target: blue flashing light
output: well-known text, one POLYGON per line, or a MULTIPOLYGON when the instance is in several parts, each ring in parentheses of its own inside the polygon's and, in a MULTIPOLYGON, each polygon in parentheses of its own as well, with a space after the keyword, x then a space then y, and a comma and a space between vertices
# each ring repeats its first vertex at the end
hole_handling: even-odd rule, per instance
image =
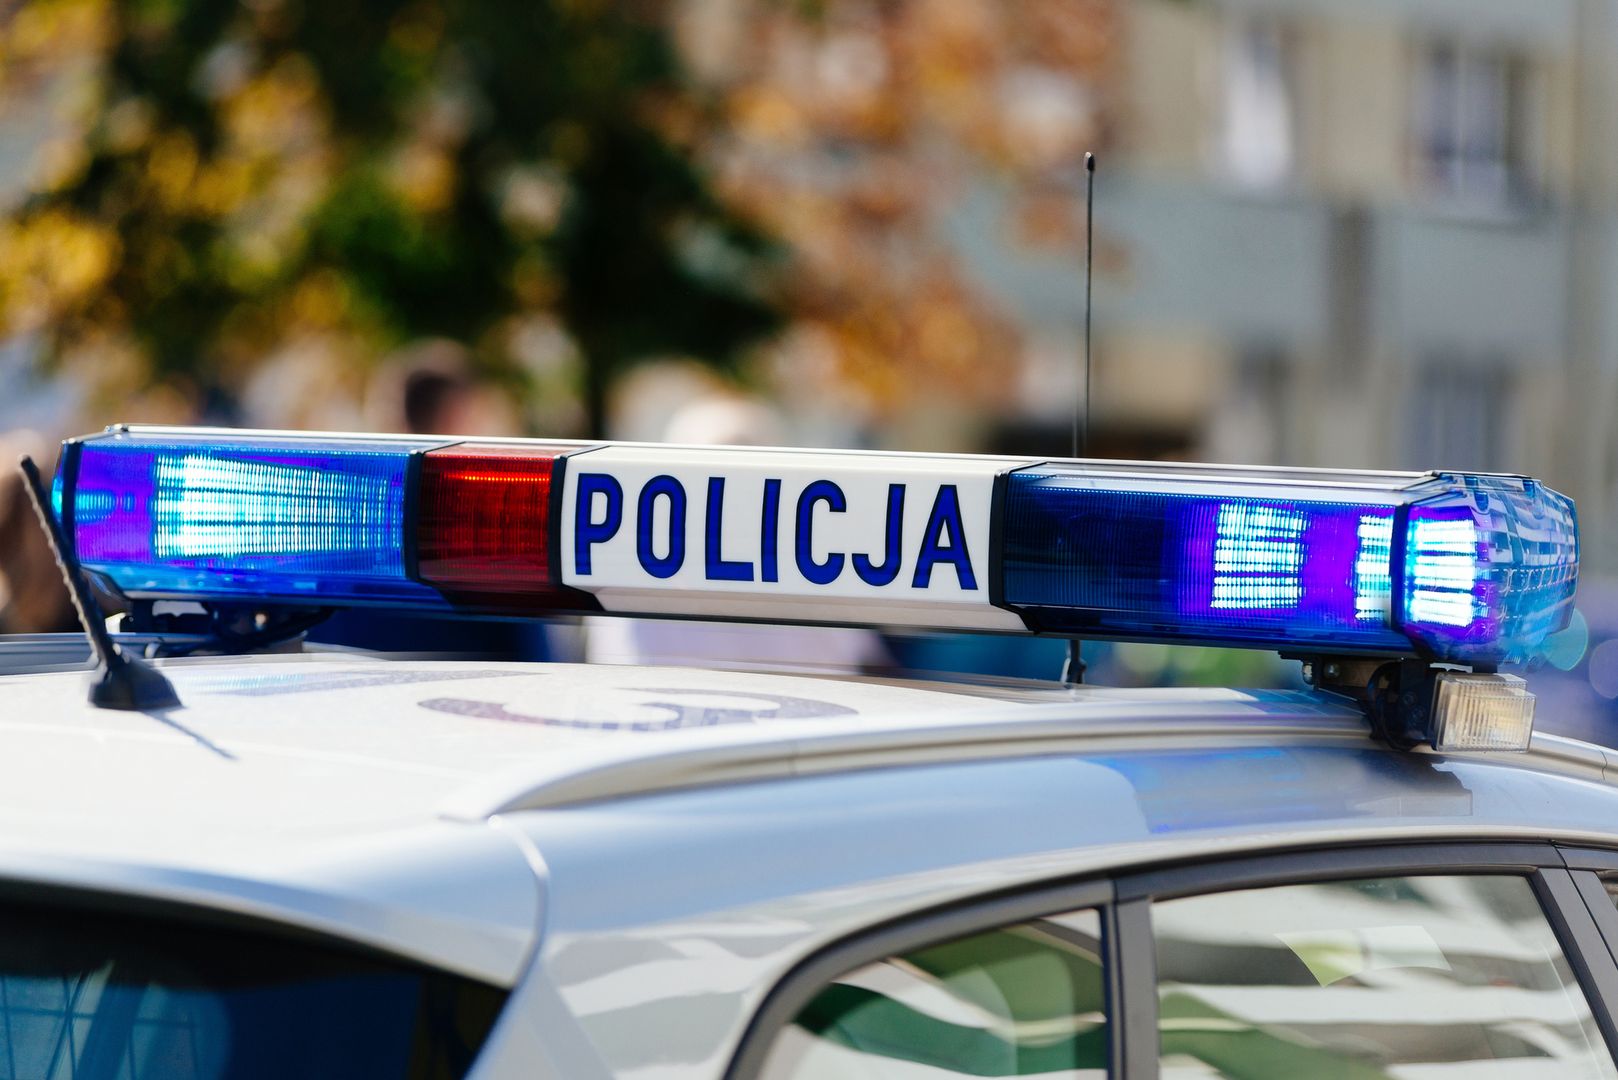
POLYGON ((1410 508, 1401 603, 1402 629, 1436 656, 1516 662, 1533 658, 1546 638, 1570 623, 1577 580, 1578 548, 1576 513, 1572 501, 1534 480, 1512 477, 1445 474, 1440 479, 1446 490, 1410 508))
POLYGON ((1008 476, 1003 543, 1004 601, 1041 631, 1133 639, 1269 646, 1299 651, 1400 652, 1472 664, 1527 661, 1569 616, 1577 570, 1577 540, 1571 502, 1534 481, 1492 476, 1407 477, 1363 486, 1286 484, 1242 484, 1229 477, 1139 476, 1112 486, 1093 468, 1055 463, 1015 471, 1008 476))
POLYGON ((1303 555, 1302 538, 1307 518, 1295 509, 1282 506, 1272 506, 1250 500, 1232 500, 1218 504, 1210 609, 1245 611, 1295 609, 1303 598, 1303 555))
POLYGON ((1406 591, 1403 610, 1407 623, 1448 628, 1459 633, 1487 618, 1487 609, 1477 591, 1479 542, 1472 514, 1460 508, 1459 513, 1421 509, 1412 515, 1407 534, 1406 591))
POLYGON ((1361 514, 1356 532, 1358 542, 1354 573, 1356 605, 1355 615, 1358 622, 1385 625, 1390 621, 1392 587, 1391 570, 1393 515, 1385 511, 1361 514))
POLYGON ((1016 471, 1009 478, 1004 546, 1004 600, 1042 630, 1113 637, 1303 647, 1315 644, 1372 652, 1409 646, 1390 625, 1389 547, 1395 507, 1287 498, 1255 498, 1194 490, 1111 490, 1096 487, 1096 478, 1067 466, 1050 465, 1016 471))
POLYGON ((64 516, 81 563, 132 594, 243 597, 288 600, 366 600, 442 604, 435 591, 408 579, 404 552, 406 473, 410 452, 438 444, 408 440, 318 440, 261 438, 245 443, 186 436, 132 439, 114 435, 85 442, 76 449, 72 494, 64 516))

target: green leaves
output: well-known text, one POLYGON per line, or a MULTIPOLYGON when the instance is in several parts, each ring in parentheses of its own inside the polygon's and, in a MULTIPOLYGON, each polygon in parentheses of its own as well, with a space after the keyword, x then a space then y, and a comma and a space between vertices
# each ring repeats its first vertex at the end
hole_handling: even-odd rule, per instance
POLYGON ((40 331, 54 357, 112 348, 142 356, 148 382, 175 375, 202 389, 233 393, 260 359, 311 333, 343 341, 343 362, 363 369, 394 347, 418 338, 446 337, 468 344, 491 371, 515 371, 501 327, 522 315, 553 314, 581 349, 593 425, 599 430, 608 380, 640 357, 678 352, 720 363, 774 326, 777 318, 758 281, 769 270, 768 245, 713 198, 702 173, 666 122, 701 109, 683 88, 660 10, 589 0, 415 0, 78 0, 78 18, 105 31, 68 37, 57 65, 88 72, 78 152, 4 227, 14 250, 36 254, 0 266, 0 325, 40 331), (64 247, 75 254, 65 267, 51 253, 64 247))

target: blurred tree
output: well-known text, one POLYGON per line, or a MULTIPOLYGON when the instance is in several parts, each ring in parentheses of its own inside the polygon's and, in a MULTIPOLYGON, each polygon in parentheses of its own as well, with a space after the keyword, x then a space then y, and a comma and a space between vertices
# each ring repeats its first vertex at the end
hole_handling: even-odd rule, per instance
POLYGON ((985 287, 983 270, 1000 258, 994 244, 1074 268, 1069 284, 1077 294, 1083 247, 1083 153, 1106 150, 1122 60, 1122 0, 812 0, 693 0, 677 27, 694 69, 725 101, 725 122, 707 133, 707 151, 726 202, 753 216, 785 241, 791 262, 781 297, 794 322, 782 345, 795 394, 817 371, 883 428, 914 408, 937 414, 950 402, 979 417, 1017 415, 1051 396, 1031 357, 1017 313, 985 287), (998 234, 986 247, 983 221, 998 234))
POLYGON ((93 370, 230 392, 269 354, 303 339, 323 339, 341 356, 369 358, 416 337, 439 336, 467 342, 487 365, 515 370, 512 343, 525 315, 558 318, 582 354, 589 426, 601 433, 607 384, 623 366, 651 353, 685 353, 723 363, 776 324, 760 284, 772 255, 765 241, 712 197, 689 151, 704 106, 683 89, 660 3, 599 0, 31 0, 0 31, 0 75, 9 89, 53 71, 52 92, 72 104, 73 124, 47 151, 38 188, 0 229, 0 333, 37 332, 50 359, 88 356, 93 370))

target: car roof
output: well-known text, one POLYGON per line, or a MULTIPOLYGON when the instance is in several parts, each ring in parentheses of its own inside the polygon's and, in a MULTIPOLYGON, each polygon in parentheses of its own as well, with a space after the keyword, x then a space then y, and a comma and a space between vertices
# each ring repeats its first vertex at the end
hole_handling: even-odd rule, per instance
POLYGON ((1321 696, 1222 690, 1134 690, 1007 682, 962 683, 668 667, 427 660, 340 652, 160 661, 184 705, 178 709, 142 713, 93 708, 86 700, 79 671, 13 676, 0 680, 0 727, 9 751, 0 757, 0 820, 23 821, 40 840, 91 850, 101 845, 158 858, 179 849, 193 856, 217 848, 238 851, 372 833, 441 819, 474 820, 509 811, 622 796, 729 779, 762 779, 773 775, 767 762, 815 752, 829 769, 857 764, 842 753, 881 751, 887 764, 933 760, 940 745, 959 744, 962 754, 989 754, 1027 737, 1060 738, 1177 718, 1223 728, 1248 718, 1339 725, 1358 723, 1353 707, 1321 696))
POLYGON ((513 985, 543 923, 559 936, 605 920, 656 922, 671 908, 667 882, 681 877, 686 911, 715 913, 751 896, 734 873, 685 873, 771 834, 781 850, 803 850, 765 885, 774 899, 885 878, 879 915, 956 897, 986 879, 950 869, 991 856, 990 834, 1032 814, 1061 781, 1061 826, 1029 828, 1007 852, 1073 868, 1310 837, 1372 835, 1394 829, 1591 838, 1618 810, 1608 751, 1543 735, 1527 756, 1400 754, 1372 742, 1356 706, 1328 694, 1204 689, 1139 690, 1032 684, 969 684, 684 668, 446 661, 317 652, 161 662, 185 707, 146 714, 91 708, 79 671, 0 678, 0 877, 192 903, 340 936, 495 983, 513 985), (1330 790, 1330 798, 1244 786, 1240 779, 1275 767, 1278 752, 1300 773, 1286 783, 1330 790), (922 798, 931 785, 977 776, 993 797, 922 798), (663 889, 634 888, 625 876, 656 864, 663 889))
MULTIPOLYGON (((959 716, 996 709, 1040 709, 1072 695, 1048 688, 905 684, 873 680, 666 668, 439 661, 314 651, 291 654, 160 661, 184 707, 147 713, 97 709, 87 702, 83 670, 5 675, 0 683, 0 882, 71 887, 182 903, 337 936, 499 984, 514 983, 541 925, 540 887, 530 846, 488 823, 492 815, 567 775, 569 761, 599 769, 602 755, 621 762, 639 746, 647 762, 667 761, 673 747, 720 747, 742 726, 756 739, 777 728, 785 747, 808 726, 820 734, 854 730, 883 718, 959 716)), ((55 668, 63 650, 34 639, 22 650, 55 668)))

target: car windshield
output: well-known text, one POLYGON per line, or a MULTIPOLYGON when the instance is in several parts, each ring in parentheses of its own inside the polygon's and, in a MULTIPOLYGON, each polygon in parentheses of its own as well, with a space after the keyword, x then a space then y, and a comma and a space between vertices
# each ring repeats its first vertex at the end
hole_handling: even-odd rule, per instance
POLYGON ((104 1080, 351 1077, 448 1078, 463 1076, 493 1022, 505 994, 467 980, 296 938, 256 933, 206 922, 35 904, 0 904, 0 1076, 9 1080, 104 1080))

